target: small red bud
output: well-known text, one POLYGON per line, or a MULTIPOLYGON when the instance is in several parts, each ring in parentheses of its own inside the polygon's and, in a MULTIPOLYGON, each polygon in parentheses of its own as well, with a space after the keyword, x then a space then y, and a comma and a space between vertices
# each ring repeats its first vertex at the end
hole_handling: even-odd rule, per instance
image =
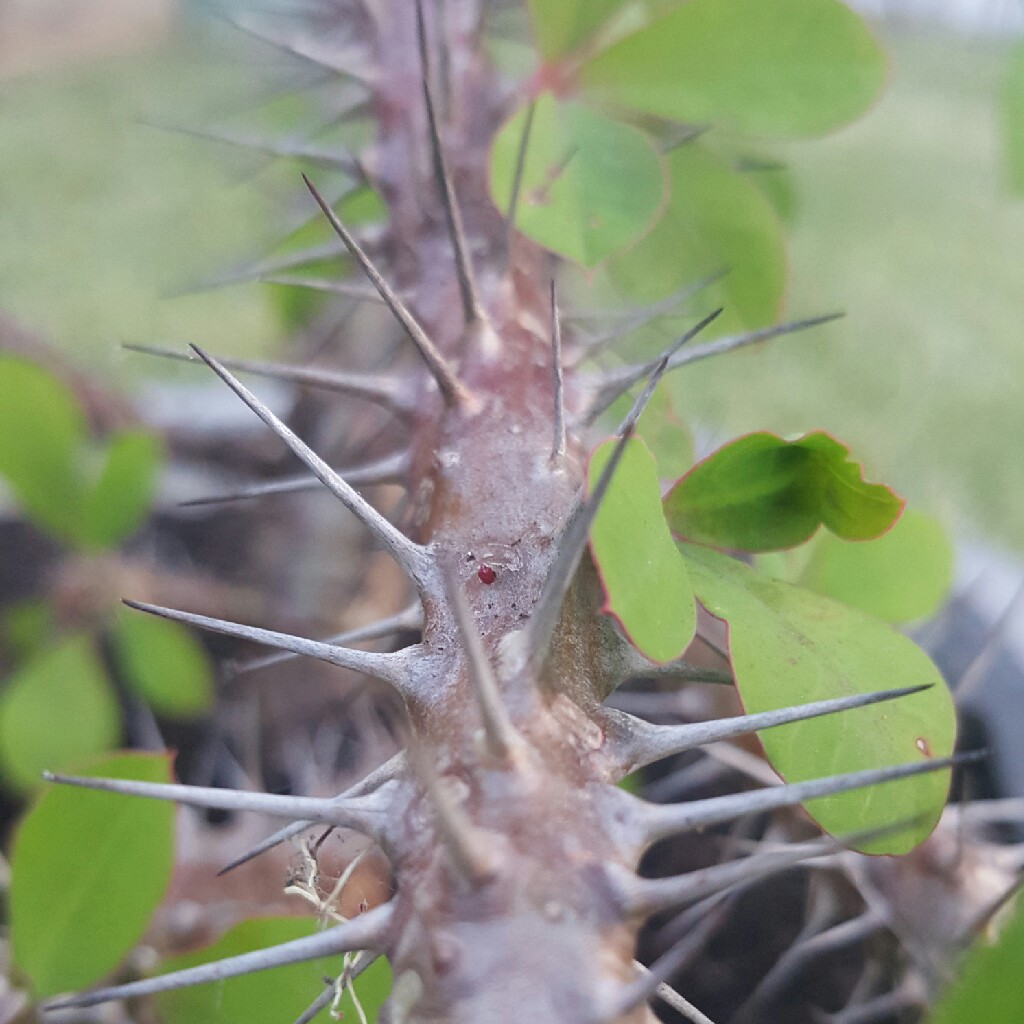
POLYGON ((481 582, 486 585, 490 585, 494 583, 496 579, 496 572, 492 567, 484 563, 479 569, 477 575, 481 582))

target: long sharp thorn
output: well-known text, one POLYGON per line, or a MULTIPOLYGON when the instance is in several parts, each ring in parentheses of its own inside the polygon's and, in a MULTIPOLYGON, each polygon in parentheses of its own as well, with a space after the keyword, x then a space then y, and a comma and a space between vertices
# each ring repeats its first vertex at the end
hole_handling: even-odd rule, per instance
POLYGON ((707 743, 718 741, 758 730, 770 728, 905 697, 929 689, 930 684, 830 699, 764 712, 684 725, 654 725, 635 718, 624 722, 625 730, 622 742, 623 774, 627 774, 651 763, 707 743))
POLYGON ((421 68, 421 81, 435 172, 441 194, 454 255, 455 267, 466 325, 472 324, 481 319, 482 309, 478 297, 462 219, 455 192, 453 180, 442 143, 432 82, 422 0, 415 0, 417 37, 421 68))
MULTIPOLYGON (((674 370, 688 364, 787 334, 793 333, 828 323, 843 317, 844 313, 834 313, 773 326, 741 334, 727 336, 676 354, 670 362, 668 369, 674 370)), ((602 375, 594 405, 598 409, 596 414, 591 409, 591 415, 598 415, 648 372, 648 365, 619 367, 602 375)))
POLYGON ((258 274, 260 283, 292 287, 342 296, 363 301, 382 302, 379 293, 371 287, 345 280, 272 273, 258 274))
MULTIPOLYGON (((297 476, 254 484, 229 492, 186 500, 179 503, 179 508, 190 508, 231 503, 273 495, 290 494, 319 489, 323 486, 322 482, 310 473, 297 476)), ((365 486, 400 482, 407 472, 409 463, 408 453, 403 450, 373 462, 354 467, 334 471, 352 486, 365 486)))
MULTIPOLYGON (((417 602, 397 614, 367 625, 336 634, 320 642, 335 645, 344 645, 384 638, 406 630, 413 630, 421 628, 423 621, 422 605, 417 602)), ((236 678, 241 675, 264 669, 293 659, 299 656, 290 652, 284 652, 255 659, 234 665, 231 670, 231 677, 236 678)))
POLYGON ((365 674, 389 682, 401 692, 407 660, 404 652, 386 654, 356 650, 225 620, 130 600, 123 600, 125 605, 136 610, 193 626, 200 629, 292 652, 297 655, 313 657, 337 666, 365 674))
POLYGON ((435 579, 436 568, 426 549, 411 540, 395 527, 354 490, 343 478, 339 476, 263 403, 216 360, 192 345, 193 350, 298 457, 348 509, 368 527, 405 572, 410 576, 421 590, 435 579))
MULTIPOLYGON (((266 277, 345 255, 347 251, 340 242, 331 241, 281 255, 275 256, 236 266, 220 273, 193 282, 175 292, 170 292, 170 297, 174 297, 262 279, 266 277)), ((374 291, 371 297, 376 301, 381 302, 379 294, 374 291)))
POLYGON ((649 842, 680 832, 724 822, 746 814, 763 812, 794 805, 808 800, 920 775, 978 761, 987 756, 983 750, 954 756, 880 769, 870 769, 812 780, 695 801, 681 805, 645 805, 643 825, 646 829, 649 842))
POLYGON ((507 235, 506 240, 506 258, 510 260, 513 241, 516 228, 516 221, 523 182, 526 159, 536 108, 536 100, 533 100, 527 109, 518 145, 508 207, 506 214, 507 235))
POLYGON ((336 233, 377 290, 381 297, 412 341, 434 379, 447 406, 473 405, 472 397, 415 318, 340 221, 332 208, 324 199, 308 177, 303 173, 303 181, 336 233))
MULTIPOLYGON (((294 1024, 310 1024, 316 1016, 333 1003, 336 992, 336 983, 330 979, 325 989, 295 1021, 294 1024)), ((349 982, 355 980, 377 960, 380 954, 368 950, 362 952, 353 964, 346 969, 342 977, 349 982)))
POLYGON ((136 998, 234 977, 284 965, 295 964, 352 951, 368 949, 377 950, 383 946, 390 930, 392 910, 388 903, 349 921, 324 931, 279 945, 175 972, 45 1003, 43 1009, 52 1010, 89 1007, 109 1001, 136 998))
POLYGON ((590 425, 619 397, 640 380, 647 378, 645 392, 648 401, 661 377, 673 366, 673 362, 679 357, 681 347, 691 341, 722 314, 724 308, 720 307, 704 317, 670 344, 657 360, 641 368, 643 372, 638 375, 631 375, 629 382, 624 388, 620 388, 613 394, 611 390, 601 391, 584 418, 585 424, 590 425))
POLYGON ((555 281, 553 277, 550 286, 551 315, 552 359, 553 398, 554 411, 553 418, 553 438, 551 456, 551 460, 554 464, 563 458, 566 448, 566 433, 564 399, 564 376, 563 372, 561 327, 557 299, 555 281))
POLYGON ((449 855, 452 864, 461 877, 472 884, 477 885, 487 882, 494 876, 493 857, 485 838, 471 822, 462 807, 458 805, 422 752, 410 747, 407 752, 411 766, 422 784, 434 813, 434 819, 437 833, 449 855))
MULTIPOLYGON (((655 981, 654 986, 641 1002, 645 1001, 653 996, 657 996, 667 1005, 693 1024, 716 1024, 711 1019, 672 988, 664 981, 655 981)), ((647 982, 651 977, 651 970, 634 960, 634 966, 642 976, 641 983, 647 982)))
POLYGON ((574 369, 584 360, 594 358, 614 343, 628 334, 639 329, 659 317, 671 313, 688 299, 719 281, 728 273, 728 269, 722 269, 691 284, 662 300, 639 310, 625 318, 613 328, 586 342, 572 364, 574 369))
POLYGON ((547 647, 556 624, 563 600, 585 550, 590 529, 638 422, 667 366, 670 350, 659 361, 651 373, 648 382, 620 426, 617 441, 594 487, 585 501, 581 491, 559 543, 559 549, 548 572, 541 594, 531 615, 525 635, 526 647, 526 666, 537 669, 547 653, 547 647))
POLYGON ((301 797, 176 784, 149 783, 130 780, 72 776, 43 772, 43 778, 50 782, 125 795, 173 802, 195 807, 232 811, 263 813, 278 817, 301 818, 316 822, 325 822, 349 828, 374 836, 378 835, 388 804, 375 794, 353 799, 341 798, 329 799, 301 797))
MULTIPOLYGON (((254 360, 228 358, 219 360, 220 366, 261 377, 285 381, 299 385, 313 387, 366 399, 384 407, 402 417, 409 417, 413 411, 413 399, 409 391, 402 383, 391 377, 376 374, 344 373, 326 369, 283 365, 254 360)), ((127 343, 122 346, 129 351, 187 362, 199 362, 191 353, 155 346, 127 343)), ((195 350, 203 361, 209 363, 209 358, 200 354, 195 350)))
MULTIPOLYGON (((278 830, 221 868, 217 873, 218 877, 224 875, 305 831, 317 823, 311 820, 299 820, 278 830)), ((337 799, 352 799, 369 794, 382 785, 398 777, 406 768, 405 752, 399 752, 340 795, 337 799)))
POLYGON ((496 759, 507 762, 520 741, 507 710, 503 703, 494 671, 485 651, 470 610, 456 579, 450 576, 447 581, 449 601, 460 633, 466 657, 469 680, 479 707, 485 738, 490 752, 496 759))

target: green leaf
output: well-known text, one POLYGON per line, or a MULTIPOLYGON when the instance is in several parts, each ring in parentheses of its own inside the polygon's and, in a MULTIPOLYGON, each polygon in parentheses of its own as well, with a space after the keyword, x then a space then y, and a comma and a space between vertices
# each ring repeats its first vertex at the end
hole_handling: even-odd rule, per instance
POLYGON ((83 498, 82 483, 76 464, 77 453, 86 436, 86 426, 73 393, 54 377, 32 362, 17 357, 0 355, 0 436, 5 440, 0 446, 0 473, 7 481, 25 512, 35 525, 66 541, 75 538, 83 498))
POLYGON ((954 554, 949 539, 938 521, 908 508, 888 533, 872 541, 851 543, 825 533, 817 539, 811 556, 799 580, 802 585, 892 623, 904 623, 930 616, 941 606, 952 584, 954 554))
POLYGON ((769 433, 753 433, 724 446, 694 467, 676 483, 665 498, 666 515, 673 532, 683 538, 720 547, 756 552, 791 547, 808 539, 821 524, 845 540, 868 540, 879 536, 892 526, 904 504, 887 486, 864 482, 860 465, 848 459, 849 449, 822 432, 815 432, 791 442, 769 433))
POLYGON ((9 605, 0 617, 0 637, 4 646, 13 654, 15 661, 19 662, 31 656, 42 647, 55 632, 54 608, 48 601, 40 599, 30 599, 9 605))
MULTIPOLYGON (((693 463, 693 444, 691 432, 675 413, 667 386, 663 382, 654 391, 635 428, 635 434, 642 439, 656 459, 660 476, 675 476, 693 463)), ((602 418, 609 426, 613 431, 628 413, 633 400, 631 395, 627 394, 620 397, 607 411, 602 418)))
POLYGON ((136 531, 148 514, 162 459, 161 445, 156 437, 141 431, 124 431, 113 436, 108 447, 104 465, 85 503, 81 532, 84 543, 92 548, 110 548, 136 531))
POLYGON ((687 123, 722 125, 750 134, 780 137, 814 135, 836 128, 861 114, 879 93, 885 78, 885 58, 861 19, 836 0, 690 0, 595 57, 583 67, 579 80, 587 95, 600 101, 630 107, 640 112, 687 123))
MULTIPOLYGON (((591 528, 590 546, 606 598, 602 612, 615 616, 630 642, 652 661, 667 662, 680 656, 693 638, 696 627, 696 611, 693 592, 684 563, 674 545, 661 508, 656 462, 641 440, 630 440, 591 528)), ((607 440, 592 454, 588 470, 588 488, 595 486, 616 442, 607 440)))
MULTIPOLYGON (((547 91, 538 97, 528 142, 516 219, 517 228, 541 245, 589 268, 643 235, 660 211, 665 187, 662 160, 649 139, 637 129, 612 120, 580 102, 559 100, 547 91)), ((508 210, 527 110, 518 111, 499 131, 491 152, 490 187, 493 200, 501 210, 508 210)))
POLYGON ((691 142, 672 151, 667 158, 671 194, 666 212, 653 229, 634 247, 610 261, 609 272, 616 285, 633 299, 646 302, 662 298, 697 280, 724 269, 729 272, 701 293, 706 309, 724 306, 726 321, 715 329, 730 330, 761 327, 776 320, 782 303, 786 277, 785 241, 779 217, 761 189, 699 143, 691 142))
POLYGON ((927 1019, 927 1024, 975 1024, 1018 1021, 1024 1019, 1024 987, 1020 980, 1021 966, 1024 962, 1024 905, 1018 896, 1015 911, 994 942, 985 937, 980 938, 969 952, 954 982, 940 997, 927 1019))
MULTIPOLYGON (((825 699, 898 687, 930 684, 931 689, 900 699, 764 731, 759 736, 772 767, 788 782, 948 756, 954 748, 956 721, 951 697, 937 669, 917 646, 886 624, 822 596, 764 576, 717 551, 680 544, 701 605, 728 624, 729 655, 745 712, 754 713, 825 699)), ((949 782, 948 770, 809 802, 805 809, 826 830, 838 837, 924 817, 910 828, 861 847, 869 853, 905 853, 930 833, 945 803, 949 782)))
MULTIPOLYGON (((169 804, 56 785, 47 789, 22 821, 15 836, 11 861, 10 918, 13 959, 31 980, 35 995, 40 998, 87 987, 112 971, 141 937, 169 882, 173 857, 173 807, 169 804)), ((171 772, 167 755, 117 754, 95 764, 91 774, 101 777, 170 782, 171 772)))
POLYGON ((625 6, 628 0, 529 0, 529 8, 536 38, 542 57, 546 60, 551 60, 571 51, 600 28, 618 8, 625 6))
MULTIPOLYGON (((324 988, 324 977, 335 977, 342 972, 342 957, 336 957, 263 971, 223 981, 168 992, 157 997, 162 1019, 167 1024, 278 1024, 295 1020, 324 988)), ((163 973, 185 969, 226 957, 238 955, 307 936, 317 930, 313 918, 278 917, 247 920, 233 927, 215 943, 199 950, 165 960, 161 967, 163 973)), ((356 992, 372 1023, 390 989, 390 969, 382 958, 355 981, 356 992)), ((342 1004, 346 1021, 358 1019, 347 995, 342 1004)))
POLYGON ((177 718, 193 717, 210 709, 213 700, 214 680, 211 665, 204 649, 184 626, 171 621, 122 609, 118 613, 110 636, 115 659, 125 681, 159 714, 177 718))
POLYGON ((39 654, 7 679, 0 697, 0 774, 6 784, 25 790, 41 785, 40 773, 46 769, 59 770, 74 766, 95 755, 110 749, 117 742, 120 731, 120 714, 104 670, 88 637, 81 636, 64 641, 60 646, 39 654))
POLYGON ((1011 192, 1019 196, 1024 194, 1024 45, 1019 45, 1014 48, 1009 59, 1003 93, 1003 143, 1008 181, 1011 192))

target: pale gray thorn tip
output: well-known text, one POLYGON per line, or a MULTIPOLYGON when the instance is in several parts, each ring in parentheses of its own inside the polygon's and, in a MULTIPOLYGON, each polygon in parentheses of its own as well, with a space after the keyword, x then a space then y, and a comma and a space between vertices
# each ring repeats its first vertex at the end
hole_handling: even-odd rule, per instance
MULTIPOLYGON (((629 988, 636 993, 643 989, 644 995, 629 1007, 630 1009, 640 1005, 655 996, 661 1000, 693 1024, 715 1024, 715 1022, 668 985, 666 981, 658 979, 654 972, 637 961, 633 964, 642 977, 629 988)), ((624 994, 618 1005, 631 997, 624 994)), ((669 971, 666 977, 674 972, 669 971)), ((658 970, 657 963, 654 971, 658 970)))
POLYGON ((506 260, 510 259, 513 241, 516 229, 516 221, 523 182, 527 152, 536 110, 536 100, 532 100, 527 109, 521 134, 519 140, 514 168, 508 208, 506 212, 506 260))
POLYGON ((133 609, 205 630, 267 646, 276 647, 298 655, 311 657, 388 682, 403 693, 403 681, 408 664, 406 651, 386 654, 356 650, 212 617, 125 599, 122 603, 133 609))
POLYGON ((930 689, 930 684, 829 699, 763 712, 710 721, 681 725, 655 725, 633 717, 614 718, 617 727, 612 749, 621 759, 623 775, 662 759, 706 744, 753 732, 850 710, 904 697, 930 689))
POLYGON ((454 261, 465 323, 471 325, 482 318, 482 310, 477 293, 467 240, 450 169, 442 142, 432 81, 422 0, 415 0, 417 38, 421 69, 421 82, 428 125, 428 130, 436 179, 441 195, 454 256, 454 261))
POLYGON ((489 752, 498 760, 507 762, 521 741, 501 697, 497 679, 458 581, 453 575, 447 578, 447 588, 450 606, 460 633, 466 658, 469 681, 480 711, 484 734, 489 752))
POLYGON ((436 566, 425 548, 413 542, 394 526, 360 495, 247 388, 216 360, 192 345, 193 350, 235 393, 292 451, 354 515, 366 525, 400 566, 413 580, 421 592, 436 581, 436 566))
POLYGON ((552 463, 558 462, 565 456, 566 446, 566 432, 564 398, 564 377, 562 355, 562 336, 555 281, 553 277, 550 284, 552 359, 553 407, 553 436, 551 458, 552 463))
POLYGON ((299 818, 346 827, 375 838, 380 834, 384 817, 392 804, 380 790, 364 797, 328 799, 271 794, 167 783, 158 783, 95 777, 82 777, 44 772, 43 779, 49 782, 129 796, 173 802, 201 808, 266 814, 278 817, 299 818))
POLYGON ((471 395, 445 360, 425 331, 341 222, 330 205, 326 202, 308 177, 303 173, 303 179, 308 189, 336 233, 377 290, 383 300, 413 343, 435 381, 447 406, 474 405, 471 395))
POLYGON ((642 372, 638 375, 631 373, 625 386, 614 389, 601 389, 584 416, 584 425, 591 425, 615 401, 641 379, 647 378, 646 390, 648 399, 661 378, 673 365, 674 360, 679 358, 679 349, 696 337, 722 314, 724 308, 720 307, 704 317, 670 344, 658 359, 639 368, 642 372))
POLYGON ((616 326, 589 340, 583 345, 571 364, 573 369, 577 368, 583 361, 595 358, 616 342, 661 316, 673 313, 685 301, 719 281, 728 273, 728 269, 722 269, 686 286, 666 298, 625 316, 616 326))
POLYGON ((646 833, 646 841, 650 843, 673 834, 727 821, 746 814, 764 812, 797 804, 809 800, 912 777, 978 761, 987 755, 983 750, 954 756, 878 769, 870 769, 812 780, 695 801, 680 805, 657 805, 645 803, 639 817, 639 823, 646 833))
MULTIPOLYGON (((740 334, 730 335, 678 353, 673 357, 668 367, 670 371, 701 360, 784 335, 794 333, 831 322, 844 317, 843 312, 790 322, 740 334)), ((648 364, 612 368, 599 376, 594 406, 599 408, 598 414, 614 402, 620 394, 632 387, 647 372, 648 364)))
MULTIPOLYGON (((392 377, 376 374, 346 373, 320 368, 291 366, 254 360, 216 357, 220 366, 261 377, 278 380, 362 398, 384 407, 402 417, 409 417, 413 414, 414 398, 407 385, 392 377)), ((208 362, 212 358, 157 346, 127 343, 122 346, 130 351, 186 362, 208 362)))
POLYGON ((353 919, 324 931, 279 945, 175 972, 57 1000, 42 1004, 45 1010, 83 1008, 106 1002, 140 997, 226 979, 259 971, 359 950, 378 950, 386 943, 393 913, 390 904, 385 904, 353 919))
MULTIPOLYGON (((321 489, 324 484, 313 474, 303 474, 297 476, 251 484, 233 491, 186 500, 178 503, 180 508, 192 508, 226 504, 283 494, 292 494, 321 489)), ((337 474, 343 478, 352 486, 369 486, 398 483, 405 479, 409 466, 408 451, 402 450, 373 462, 335 470, 337 474)))
MULTIPOLYGON (((397 778, 405 771, 407 766, 404 751, 400 751, 341 794, 337 799, 352 799, 370 794, 384 784, 397 778)), ((318 823, 311 820, 301 820, 292 823, 278 830, 218 870, 218 877, 231 871, 296 836, 318 823)))
POLYGON ((305 276, 271 273, 257 274, 259 282, 266 284, 286 286, 332 294, 363 301, 368 301, 382 304, 383 300, 377 292, 369 286, 360 284, 343 279, 339 280, 305 276))
MULTIPOLYGON (((421 603, 417 601, 404 610, 392 616, 326 638, 320 642, 335 645, 343 645, 385 638, 409 630, 419 630, 423 623, 423 612, 421 603)), ((294 659, 300 655, 289 652, 283 652, 232 665, 229 672, 231 679, 294 659)))
MULTIPOLYGON (((231 285, 257 281, 269 276, 347 255, 347 249, 338 241, 329 241, 277 256, 273 256, 239 265, 193 282, 176 292, 171 292, 171 297, 195 293, 231 285)), ((381 303, 380 295, 374 292, 372 299, 381 303)))

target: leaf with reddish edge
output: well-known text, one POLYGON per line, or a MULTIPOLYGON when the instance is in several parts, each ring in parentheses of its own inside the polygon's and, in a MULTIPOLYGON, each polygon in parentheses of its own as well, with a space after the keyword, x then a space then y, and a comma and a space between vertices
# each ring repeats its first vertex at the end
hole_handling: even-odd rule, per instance
MULTIPOLYGON (((115 968, 142 936, 168 885, 173 861, 173 804, 63 786, 50 786, 28 812, 16 831, 11 857, 12 879, 9 897, 12 953, 15 964, 30 978, 37 998, 80 989, 96 982, 115 968)), ((172 781, 169 756, 134 753, 119 753, 94 763, 87 775, 165 783, 172 781)))
MULTIPOLYGON (((719 552, 693 545, 679 544, 700 603, 713 615, 727 622, 729 657, 745 712, 755 713, 844 696, 919 685, 931 687, 907 697, 766 730, 758 734, 770 764, 788 782, 949 756, 955 747, 956 719, 951 696, 934 664, 915 644, 885 623, 825 597, 763 575, 719 552)), ((930 834, 945 804, 950 775, 942 771, 809 802, 804 809, 828 832, 839 836, 906 823, 907 828, 858 847, 867 853, 905 853, 930 834)))
MULTIPOLYGON (((602 612, 616 617, 629 641, 651 661, 663 663, 679 657, 692 640, 696 629, 696 606, 686 567, 671 537, 661 507, 659 482, 655 460, 641 439, 630 439, 590 531, 590 549, 600 577, 605 599, 602 612)), ((588 469, 588 488, 594 487, 617 442, 609 439, 594 451, 588 469)))
POLYGON ((884 534, 900 516, 904 502, 889 487, 864 481, 860 464, 849 460, 849 449, 823 432, 813 432, 791 442, 771 433, 754 433, 727 444, 696 465, 674 485, 664 499, 665 513, 672 531, 681 538, 718 547, 760 552, 792 547, 809 539, 821 524, 844 540, 869 540, 884 534))
POLYGON ((585 95, 598 101, 681 122, 724 126, 747 134, 780 137, 816 135, 836 128, 861 114, 876 97, 885 80, 885 58, 862 19, 836 0, 688 0, 605 50, 583 66, 578 80, 585 95))

